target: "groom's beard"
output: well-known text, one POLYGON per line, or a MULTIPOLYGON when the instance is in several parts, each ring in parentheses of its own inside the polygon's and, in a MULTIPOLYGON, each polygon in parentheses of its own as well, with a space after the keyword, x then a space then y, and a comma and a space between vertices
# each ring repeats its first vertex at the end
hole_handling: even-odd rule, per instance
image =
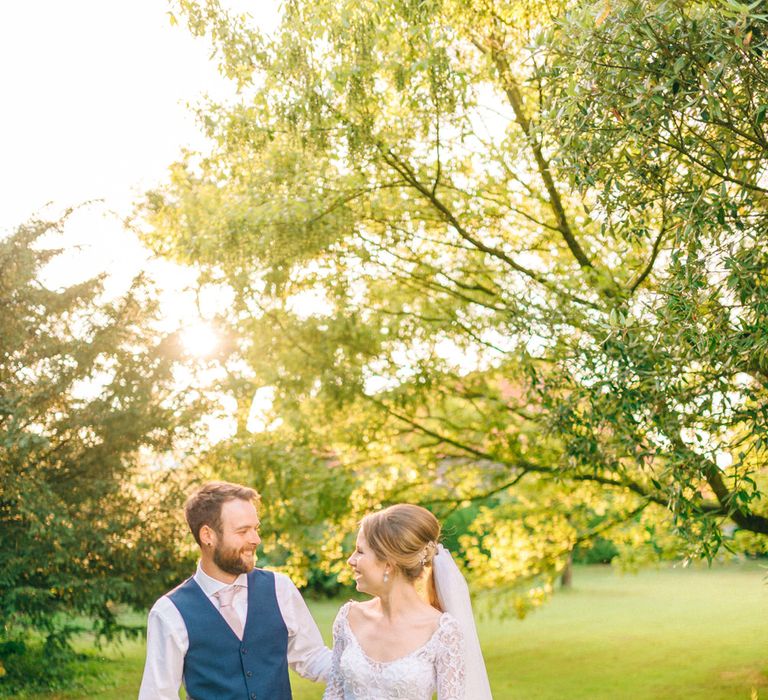
POLYGON ((254 568, 255 552, 249 556, 244 556, 245 549, 226 548, 221 546, 216 546, 213 553, 213 561, 224 572, 234 575, 239 575, 244 573, 248 573, 254 568))

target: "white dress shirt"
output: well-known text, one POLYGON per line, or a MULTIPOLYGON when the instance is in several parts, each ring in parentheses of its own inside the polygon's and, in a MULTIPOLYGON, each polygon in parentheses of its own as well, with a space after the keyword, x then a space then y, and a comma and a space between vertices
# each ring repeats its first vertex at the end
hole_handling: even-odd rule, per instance
MULTIPOLYGON (((179 700, 179 690, 182 684, 184 658, 189 645, 188 634, 182 616, 171 600, 165 595, 158 600, 149 612, 147 631, 147 648, 145 668, 138 700, 179 700)), ((295 585, 287 576, 274 572, 275 584, 278 607, 288 630, 287 660, 290 667, 300 675, 314 681, 327 679, 332 659, 331 650, 326 647, 314 620, 295 585)), ((199 565, 193 578, 217 609, 220 605, 215 593, 229 585, 208 576, 199 565)), ((247 574, 241 574, 234 583, 241 586, 234 598, 233 604, 244 626, 248 607, 247 574)))

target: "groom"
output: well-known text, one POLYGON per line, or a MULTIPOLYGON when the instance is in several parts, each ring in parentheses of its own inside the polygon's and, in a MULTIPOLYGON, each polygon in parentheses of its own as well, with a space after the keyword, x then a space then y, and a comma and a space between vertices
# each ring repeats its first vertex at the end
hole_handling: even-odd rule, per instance
POLYGON ((292 700, 288 667, 311 680, 325 680, 331 664, 331 652, 324 644, 317 627, 297 589, 287 576, 254 568, 256 547, 260 544, 259 529, 260 523, 255 505, 259 497, 254 489, 226 482, 205 483, 185 504, 186 520, 202 553, 196 574, 158 600, 149 613, 147 633, 147 658, 138 700, 178 700, 179 687, 184 684, 189 700, 292 700))

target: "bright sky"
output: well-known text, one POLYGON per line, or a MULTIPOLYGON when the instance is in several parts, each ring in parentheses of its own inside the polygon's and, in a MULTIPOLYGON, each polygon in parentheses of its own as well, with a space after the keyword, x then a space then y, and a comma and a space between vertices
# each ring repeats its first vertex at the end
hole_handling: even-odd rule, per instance
MULTIPOLYGON (((50 281, 61 285, 105 269, 113 273, 112 290, 121 289, 139 269, 150 267, 172 288, 185 285, 191 277, 162 265, 147 263, 147 253, 119 224, 141 193, 163 180, 168 165, 180 156, 182 147, 203 148, 204 143, 187 103, 195 104, 205 92, 220 99, 233 93, 210 60, 210 46, 205 39, 194 39, 182 25, 171 26, 166 0, 28 0, 0 3, 0 93, 4 105, 0 122, 0 188, 3 204, 0 210, 0 233, 6 233, 38 211, 55 216, 67 207, 98 198, 105 201, 76 213, 67 227, 65 243, 82 247, 50 269, 50 281)), ((267 28, 275 22, 274 0, 225 0, 225 5, 239 11, 249 11, 267 28)), ((178 318, 185 312, 171 307, 180 300, 168 303, 167 313, 178 318)))
MULTIPOLYGON (((69 284, 108 271, 107 293, 121 293, 140 270, 147 270, 164 288, 161 303, 169 330, 181 326, 187 329, 190 350, 201 353, 211 335, 197 320, 193 295, 182 290, 194 280, 193 274, 169 263, 149 260, 149 254, 120 223, 143 193, 164 180, 169 165, 180 156, 183 147, 206 148, 188 105, 197 103, 205 93, 220 100, 234 94, 211 60, 208 40, 193 38, 182 24, 171 26, 166 0, 25 0, 0 3, 0 94, 3 106, 0 122, 0 193, 0 235, 5 235, 36 213, 58 218, 66 208, 98 199, 104 202, 81 208, 70 218, 62 240, 51 241, 51 245, 73 247, 70 253, 55 260, 46 271, 46 282, 54 287, 69 284)), ((238 12, 249 12, 267 32, 275 25, 277 0, 222 0, 225 6, 238 12)), ((214 442, 232 431, 226 412, 224 416, 211 416, 210 439, 214 442)), ((267 396, 254 402, 253 429, 262 429, 260 413, 272 404, 267 396)))

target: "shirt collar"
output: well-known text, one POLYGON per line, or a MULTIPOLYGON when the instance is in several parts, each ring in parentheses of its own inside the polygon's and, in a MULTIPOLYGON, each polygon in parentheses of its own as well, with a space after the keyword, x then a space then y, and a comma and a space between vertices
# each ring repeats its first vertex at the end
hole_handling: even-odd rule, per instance
POLYGON ((198 562, 197 570, 193 578, 207 596, 212 597, 220 590, 230 585, 237 585, 245 587, 247 590, 248 584, 247 574, 240 574, 232 584, 228 584, 211 577, 203 571, 200 562, 198 562))

